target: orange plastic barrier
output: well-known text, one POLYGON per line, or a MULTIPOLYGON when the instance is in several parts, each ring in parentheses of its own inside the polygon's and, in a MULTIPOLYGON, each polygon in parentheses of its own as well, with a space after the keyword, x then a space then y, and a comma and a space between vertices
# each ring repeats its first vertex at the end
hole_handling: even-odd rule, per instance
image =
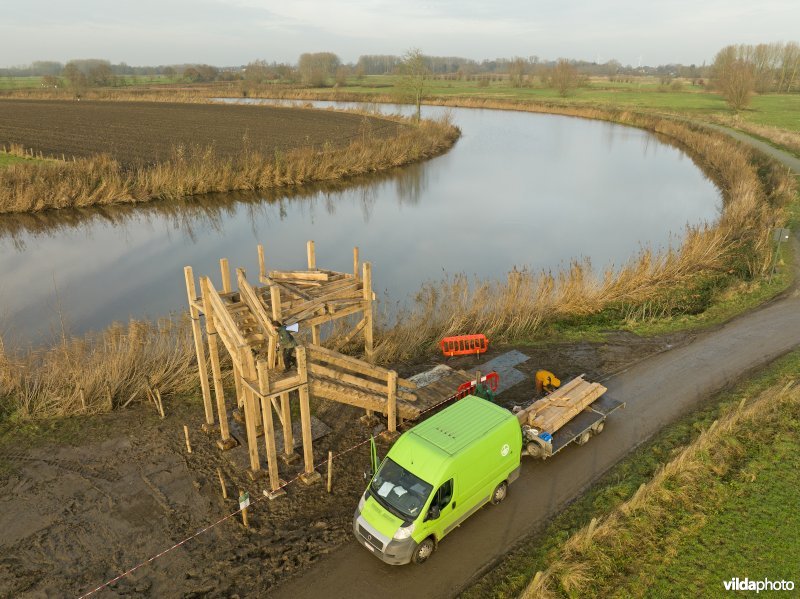
MULTIPOLYGON (((460 385, 455 396, 456 401, 465 397, 475 390, 476 385, 476 381, 469 381, 460 385)), ((497 391, 499 383, 499 376, 497 372, 493 371, 481 377, 481 382, 487 384, 492 391, 497 391)))
POLYGON ((443 338, 439 344, 444 356, 449 357, 460 355, 479 354, 486 352, 488 348, 488 340, 484 334, 477 334, 473 335, 463 335, 443 338))

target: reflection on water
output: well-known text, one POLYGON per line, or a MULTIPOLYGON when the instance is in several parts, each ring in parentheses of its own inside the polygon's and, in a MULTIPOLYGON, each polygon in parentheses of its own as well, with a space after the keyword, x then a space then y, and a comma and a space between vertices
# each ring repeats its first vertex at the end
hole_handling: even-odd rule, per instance
POLYGON ((303 268, 306 239, 316 239, 319 266, 350 271, 353 245, 360 246, 362 258, 373 261, 377 288, 396 301, 419 288, 421 282, 457 272, 480 276, 501 276, 513 266, 551 270, 575 257, 590 257, 597 267, 624 262, 645 243, 660 248, 678 239, 686 224, 714 220, 720 203, 718 191, 680 151, 644 131, 601 122, 536 114, 460 109, 451 111, 464 135, 450 152, 428 162, 350 181, 301 188, 199 196, 180 201, 0 217, 0 329, 18 340, 36 340, 66 319, 73 333, 104 326, 114 320, 161 315, 185 306, 182 267, 190 263, 197 273, 217 274, 220 256, 254 273, 257 266, 255 244, 265 244, 269 268, 303 268))

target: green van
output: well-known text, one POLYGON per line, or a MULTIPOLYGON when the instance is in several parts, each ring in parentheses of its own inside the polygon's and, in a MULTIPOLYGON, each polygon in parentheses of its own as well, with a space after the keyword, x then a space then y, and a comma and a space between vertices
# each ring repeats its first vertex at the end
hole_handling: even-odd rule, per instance
POLYGON ((508 485, 519 477, 522 440, 520 425, 515 415, 503 408, 474 396, 468 396, 401 435, 382 462, 361 499, 354 516, 354 534, 361 544, 387 564, 422 563, 431 555, 439 541, 487 502, 497 504, 505 498, 508 485))

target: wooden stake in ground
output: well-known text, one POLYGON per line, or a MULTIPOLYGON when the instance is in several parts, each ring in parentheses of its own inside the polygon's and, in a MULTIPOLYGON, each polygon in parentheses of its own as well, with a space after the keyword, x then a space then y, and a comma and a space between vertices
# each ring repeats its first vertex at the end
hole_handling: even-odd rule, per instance
POLYGON ((79 388, 79 395, 82 406, 83 411, 85 412, 87 408, 84 389, 83 388, 79 388))
POLYGON ((249 500, 249 496, 244 491, 240 489, 239 492, 239 498, 242 520, 244 526, 249 529, 248 510, 249 500))
POLYGON ((192 450, 190 442, 188 426, 184 424, 183 428, 185 436, 186 445, 187 449, 187 453, 191 454, 192 450))
POLYGON ((327 492, 330 494, 332 491, 332 475, 333 459, 333 455, 332 451, 328 451, 328 459, 327 482, 327 492))
POLYGON ((228 497, 227 490, 221 469, 221 468, 217 467, 217 472, 221 488, 223 499, 227 499, 228 497))

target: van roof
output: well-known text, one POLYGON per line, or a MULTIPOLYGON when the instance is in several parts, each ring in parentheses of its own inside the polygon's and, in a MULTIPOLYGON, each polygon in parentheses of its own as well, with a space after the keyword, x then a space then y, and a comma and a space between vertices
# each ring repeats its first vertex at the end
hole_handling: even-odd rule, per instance
POLYGON ((467 396, 444 410, 412 428, 409 433, 421 438, 446 453, 452 456, 481 438, 498 425, 512 416, 509 411, 486 400, 473 396, 467 396))

